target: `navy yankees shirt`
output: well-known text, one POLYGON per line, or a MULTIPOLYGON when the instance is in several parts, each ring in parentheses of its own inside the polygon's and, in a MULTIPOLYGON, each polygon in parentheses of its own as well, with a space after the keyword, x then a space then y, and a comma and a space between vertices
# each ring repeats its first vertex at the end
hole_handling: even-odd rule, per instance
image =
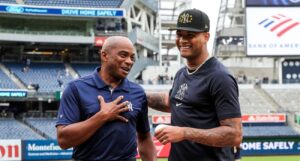
POLYGON ((98 74, 100 67, 98 67, 93 74, 80 78, 69 83, 63 93, 58 113, 58 120, 56 125, 67 125, 79 122, 88 119, 101 109, 97 96, 101 94, 106 102, 110 102, 116 99, 119 95, 125 96, 121 102, 128 101, 130 110, 122 114, 122 115, 128 119, 128 123, 118 120, 108 122, 98 129, 94 135, 81 145, 74 147, 73 154, 73 158, 84 160, 117 160, 121 159, 132 158, 137 155, 137 145, 136 141, 137 139, 136 132, 144 133, 149 132, 150 128, 149 129, 147 102, 145 93, 141 86, 126 79, 124 79, 118 87, 111 91, 109 86, 105 84, 98 74))
MULTIPOLYGON (((241 117, 241 115, 238 97, 238 87, 235 79, 227 70, 216 58, 212 57, 205 62, 198 70, 191 73, 188 72, 186 66, 178 71, 175 77, 173 87, 170 92, 171 114, 171 124, 176 126, 187 127, 191 127, 201 129, 210 129, 220 126, 220 120, 231 118, 241 117)), ((230 161, 234 160, 231 146, 222 148, 203 145, 192 141, 182 141, 177 143, 172 143, 170 152, 169 161, 230 161)))

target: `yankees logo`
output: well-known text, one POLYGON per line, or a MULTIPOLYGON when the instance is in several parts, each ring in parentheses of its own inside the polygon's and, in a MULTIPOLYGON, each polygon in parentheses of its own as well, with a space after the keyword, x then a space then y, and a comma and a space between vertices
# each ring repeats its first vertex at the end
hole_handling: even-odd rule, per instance
POLYGON ((184 14, 181 14, 178 20, 179 23, 184 23, 182 24, 187 23, 191 23, 192 21, 192 15, 191 15, 187 13, 182 13, 184 14))
POLYGON ((185 83, 181 85, 175 96, 175 98, 180 99, 178 100, 182 100, 184 96, 186 91, 187 91, 188 87, 186 83, 185 83))
POLYGON ((131 102, 128 102, 126 106, 128 107, 129 111, 133 111, 133 106, 131 102))

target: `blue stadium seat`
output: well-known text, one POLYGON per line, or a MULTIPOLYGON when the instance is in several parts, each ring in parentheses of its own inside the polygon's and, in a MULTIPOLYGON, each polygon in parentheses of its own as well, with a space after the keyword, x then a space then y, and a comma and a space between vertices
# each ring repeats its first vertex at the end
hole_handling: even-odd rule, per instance
POLYGON ((298 89, 294 84, 292 89, 287 85, 288 86, 281 86, 281 88, 278 88, 277 86, 274 88, 264 88, 265 91, 273 98, 276 103, 278 103, 283 110, 293 112, 300 112, 300 102, 299 98, 300 92, 299 86, 298 89))
POLYGON ((1 77, 0 82, 0 89, 18 89, 17 85, 13 83, 11 79, 4 73, 2 72, 4 71, 0 70, 0 79, 1 77))
POLYGON ((293 136, 298 136, 299 138, 300 134, 299 133, 295 131, 292 127, 288 126, 244 126, 243 129, 243 136, 246 137, 276 137, 293 136))
POLYGON ((24 120, 30 125, 34 128, 38 130, 51 139, 56 139, 56 128, 55 126, 56 122, 56 118, 25 118, 24 120))
POLYGON ((85 76, 90 74, 95 70, 98 65, 99 67, 99 64, 90 64, 76 63, 72 63, 71 66, 76 70, 79 75, 79 77, 85 76))
POLYGON ((16 0, 0 0, 0 3, 11 4, 17 4, 16 0))
POLYGON ((32 139, 39 140, 45 140, 45 138, 41 136, 33 130, 24 124, 12 118, 0 118, 0 140, 3 139, 19 139, 28 140, 32 139))
POLYGON ((29 70, 24 70, 24 65, 21 63, 3 63, 14 72, 29 88, 31 86, 29 85, 34 85, 38 84, 39 86, 39 90, 37 91, 44 92, 50 92, 61 91, 64 86, 60 86, 59 84, 59 80, 62 81, 63 85, 73 79, 70 74, 66 72, 65 67, 63 63, 31 63, 29 70))

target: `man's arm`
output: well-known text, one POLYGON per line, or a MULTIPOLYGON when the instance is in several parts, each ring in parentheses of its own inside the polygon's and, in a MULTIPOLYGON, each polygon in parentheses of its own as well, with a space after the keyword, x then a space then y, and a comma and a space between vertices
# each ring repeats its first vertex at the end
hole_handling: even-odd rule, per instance
POLYGON ((164 112, 170 112, 170 104, 169 97, 168 93, 158 92, 153 93, 155 92, 149 93, 148 91, 146 94, 147 96, 148 106, 156 110, 164 112))
POLYGON ((139 153, 141 157, 142 161, 156 161, 156 149, 154 144, 152 140, 152 138, 150 132, 146 132, 148 133, 138 133, 138 147, 139 153))
POLYGON ((125 122, 129 121, 127 119, 120 115, 120 113, 122 113, 126 111, 128 111, 127 102, 126 101, 121 103, 120 102, 123 98, 123 96, 120 96, 112 102, 108 103, 105 102, 102 96, 99 96, 98 98, 100 102, 101 110, 94 115, 90 118, 84 121, 68 125, 61 125, 57 126, 57 139, 59 144, 62 149, 66 149, 68 148, 77 146, 81 144, 91 137, 97 130, 103 126, 106 122, 114 120, 120 120, 125 122))
POLYGON ((106 120, 104 117, 98 117, 94 116, 87 120, 80 122, 68 125, 61 125, 57 126, 57 136, 58 142, 61 148, 64 149, 77 146, 81 144, 87 140, 89 138, 101 127, 102 127, 106 120))
POLYGON ((221 121, 220 122, 220 126, 215 128, 209 129, 199 129, 187 127, 168 126, 159 131, 155 134, 156 137, 161 143, 166 144, 170 142, 178 142, 183 140, 187 140, 191 141, 210 146, 218 147, 233 146, 239 146, 242 140, 242 129, 241 118, 232 118, 230 119, 225 119, 221 121))
POLYGON ((240 146, 240 144, 242 140, 242 129, 241 118, 232 118, 230 119, 225 119, 220 121, 220 127, 205 130, 190 128, 184 130, 184 136, 186 139, 206 145, 218 147, 233 146, 240 146))

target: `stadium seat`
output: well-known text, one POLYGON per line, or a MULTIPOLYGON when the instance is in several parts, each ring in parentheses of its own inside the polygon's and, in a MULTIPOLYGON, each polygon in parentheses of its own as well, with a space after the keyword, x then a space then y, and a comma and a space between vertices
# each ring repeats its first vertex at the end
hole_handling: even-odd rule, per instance
POLYGON ((28 140, 32 139, 39 140, 45 140, 45 138, 41 136, 29 127, 22 123, 18 121, 13 118, 0 118, 0 139, 19 139, 28 140))
POLYGON ((300 99, 299 101, 300 89, 298 88, 293 88, 291 89, 287 87, 282 86, 282 88, 268 88, 264 89, 269 93, 269 95, 273 97, 273 99, 284 109, 282 110, 293 112, 300 112, 300 99))
POLYGON ((76 63, 72 63, 71 65, 75 71, 79 74, 79 77, 85 76, 90 74, 95 70, 98 65, 99 67, 99 64, 92 64, 76 63))
POLYGON ((26 123, 33 127, 34 128, 41 132, 50 139, 56 139, 56 128, 55 126, 56 122, 56 118, 25 118, 26 123))
POLYGON ((13 83, 13 81, 4 73, 2 72, 4 71, 0 70, 0 79, 1 77, 0 82, 0 89, 18 89, 17 85, 13 83))
POLYGON ((243 129, 243 136, 246 137, 277 137, 294 136, 298 136, 299 138, 300 134, 299 133, 295 131, 292 127, 288 126, 244 126, 243 129))
POLYGON ((261 96, 260 95, 253 87, 251 88, 243 88, 241 84, 239 87, 240 87, 239 91, 240 93, 239 98, 242 114, 264 114, 269 113, 276 110, 270 103, 261 96))
POLYGON ((72 80, 73 79, 70 74, 66 73, 65 67, 63 63, 31 63, 30 68, 25 70, 23 64, 21 63, 3 63, 14 72, 27 86, 29 88, 33 88, 33 86, 39 86, 38 91, 41 92, 53 92, 62 90, 63 86, 59 86, 59 79, 64 84, 72 80))

